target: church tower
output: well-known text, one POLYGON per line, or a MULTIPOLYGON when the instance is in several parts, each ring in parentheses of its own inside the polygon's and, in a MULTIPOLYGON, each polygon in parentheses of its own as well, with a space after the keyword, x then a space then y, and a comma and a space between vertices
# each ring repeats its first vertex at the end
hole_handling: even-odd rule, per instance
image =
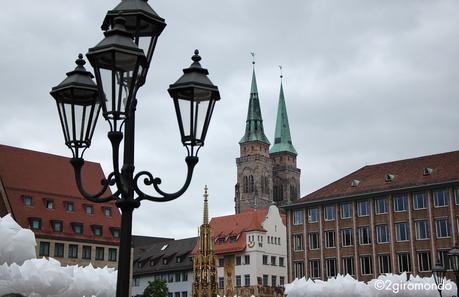
POLYGON ((235 212, 239 213, 249 208, 264 208, 269 207, 272 201, 272 176, 273 164, 269 154, 269 149, 270 143, 264 133, 263 123, 257 86, 255 72, 255 62, 253 62, 253 67, 251 87, 245 133, 239 143, 240 147, 240 157, 236 159, 237 169, 237 183, 235 187, 235 212))
POLYGON ((300 194, 300 175, 301 171, 297 167, 297 153, 292 143, 284 95, 282 79, 283 77, 281 73, 281 82, 277 114, 274 143, 269 152, 271 160, 273 161, 273 199, 277 206, 281 206, 297 200, 300 194))

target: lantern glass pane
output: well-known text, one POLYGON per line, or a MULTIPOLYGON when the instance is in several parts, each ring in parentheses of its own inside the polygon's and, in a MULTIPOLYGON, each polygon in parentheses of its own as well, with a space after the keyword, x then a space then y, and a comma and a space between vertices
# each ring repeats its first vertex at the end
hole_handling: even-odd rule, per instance
POLYGON ((64 105, 65 106, 67 104, 62 103, 57 103, 57 106, 59 114, 63 132, 66 145, 67 144, 68 144, 70 140, 69 133, 69 129, 68 120, 71 116, 71 114, 70 114, 67 116, 64 105))
POLYGON ((183 130, 182 141, 190 141, 191 130, 192 124, 191 120, 192 120, 191 116, 191 112, 192 102, 187 100, 180 100, 179 98, 178 102, 180 111, 178 115, 180 115, 183 126, 183 130))
POLYGON ((209 104, 210 101, 196 101, 195 104, 195 113, 194 117, 195 125, 194 127, 195 131, 194 135, 193 135, 196 140, 198 145, 201 145, 203 141, 203 134, 204 124, 206 119, 206 115, 208 110, 209 104))

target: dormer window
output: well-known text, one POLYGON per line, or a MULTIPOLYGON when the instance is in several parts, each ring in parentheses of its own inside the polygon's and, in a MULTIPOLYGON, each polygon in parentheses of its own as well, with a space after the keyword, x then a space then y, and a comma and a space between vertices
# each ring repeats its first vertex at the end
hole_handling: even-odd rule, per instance
POLYGON ((97 236, 102 236, 102 226, 100 225, 91 225, 92 230, 94 235, 97 236))
POLYGON ((394 180, 395 176, 396 175, 390 174, 386 174, 384 178, 385 182, 392 182, 394 180))
POLYGON ((71 224, 73 231, 77 234, 82 234, 83 232, 83 225, 82 223, 72 222, 71 224))
POLYGON ((48 209, 54 209, 54 201, 51 199, 45 199, 45 207, 48 209))
POLYGON ((433 170, 432 168, 427 167, 423 169, 423 175, 426 176, 431 175, 433 170))
POLYGON ((235 236, 231 236, 229 239, 230 243, 235 243, 237 241, 237 237, 235 236))
POLYGON ((154 260, 152 258, 149 262, 149 266, 155 266, 156 264, 154 260))
POLYGON ((90 215, 94 213, 93 206, 91 205, 84 205, 85 213, 89 215, 90 215))
POLYGON ((29 218, 29 224, 31 229, 36 230, 40 230, 41 228, 41 219, 39 218, 29 218))
POLYGON ((107 217, 112 217, 112 209, 109 207, 103 207, 103 212, 106 218, 107 217))
POLYGON ((110 229, 111 233, 114 238, 119 238, 120 236, 120 229, 118 228, 111 227, 110 229))
POLYGON ((64 201, 65 208, 67 212, 74 212, 74 203, 70 201, 66 201, 65 203, 64 201))
POLYGON ((360 184, 360 180, 354 179, 351 181, 351 187, 356 187, 360 184))
POLYGON ((59 220, 51 220, 51 225, 54 232, 62 232, 63 230, 63 222, 59 220))
POLYGON ((162 261, 164 265, 167 265, 168 263, 168 259, 167 258, 163 258, 163 261, 162 261))
POLYGON ((218 238, 217 243, 220 244, 224 244, 225 240, 225 238, 218 238))
POLYGON ((30 206, 28 207, 32 206, 32 201, 33 201, 31 196, 23 196, 24 205, 26 206, 30 206))
POLYGON ((176 258, 176 263, 181 263, 182 261, 182 257, 178 256, 176 258))

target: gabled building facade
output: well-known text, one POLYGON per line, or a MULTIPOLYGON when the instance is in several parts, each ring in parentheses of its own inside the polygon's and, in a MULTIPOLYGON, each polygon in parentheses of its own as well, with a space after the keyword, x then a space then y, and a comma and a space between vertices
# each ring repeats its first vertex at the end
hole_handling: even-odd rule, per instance
POLYGON ((297 153, 292 143, 282 82, 281 83, 275 132, 274 143, 270 149, 270 143, 264 132, 263 122, 259 96, 255 72, 255 68, 253 68, 249 102, 245 133, 239 143, 240 147, 240 157, 236 158, 237 170, 237 182, 235 188, 235 212, 239 213, 250 208, 258 209, 269 207, 274 200, 276 205, 281 206, 297 200, 300 192, 300 171, 297 167, 297 153))
POLYGON ((289 243, 289 281, 303 277, 325 280, 338 274, 349 274, 362 281, 368 281, 384 273, 399 273, 406 272, 422 276, 430 276, 434 265, 439 262, 449 270, 449 263, 446 255, 459 238, 459 151, 445 153, 379 164, 366 166, 320 189, 285 207, 288 218, 287 226, 289 243))
POLYGON ((214 249, 217 260, 218 290, 218 295, 235 296, 277 296, 282 294, 282 286, 287 282, 287 255, 286 238, 285 215, 281 214, 274 204, 268 208, 260 209, 248 209, 238 214, 211 218, 210 224, 213 231, 214 249))
MULTIPOLYGON (((73 169, 68 158, 35 151, 0 145, 0 216, 10 213, 22 228, 30 228, 35 233, 38 257, 52 257, 58 260, 64 265, 92 265, 98 267, 108 266, 117 267, 119 238, 121 217, 117 207, 112 203, 92 203, 83 198, 77 189, 73 169)), ((88 192, 98 192, 100 188, 100 181, 105 178, 100 164, 86 161, 82 173, 83 182, 88 192)))
POLYGON ((166 281, 169 293, 169 297, 192 297, 193 264, 192 257, 192 252, 198 241, 197 237, 178 240, 170 239, 159 240, 154 243, 143 246, 138 250, 134 245, 133 273, 132 292, 132 296, 141 296, 148 285, 148 282, 157 279, 166 281))

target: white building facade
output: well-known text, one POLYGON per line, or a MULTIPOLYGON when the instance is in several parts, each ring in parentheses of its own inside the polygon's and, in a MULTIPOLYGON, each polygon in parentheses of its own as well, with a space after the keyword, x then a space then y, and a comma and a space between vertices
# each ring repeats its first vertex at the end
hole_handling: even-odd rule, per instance
POLYGON ((266 209, 250 209, 235 215, 213 218, 211 224, 214 237, 218 268, 217 267, 219 294, 245 296, 256 295, 262 291, 274 297, 275 291, 279 291, 287 280, 287 255, 286 236, 285 215, 281 215, 277 207, 273 205, 266 209))

